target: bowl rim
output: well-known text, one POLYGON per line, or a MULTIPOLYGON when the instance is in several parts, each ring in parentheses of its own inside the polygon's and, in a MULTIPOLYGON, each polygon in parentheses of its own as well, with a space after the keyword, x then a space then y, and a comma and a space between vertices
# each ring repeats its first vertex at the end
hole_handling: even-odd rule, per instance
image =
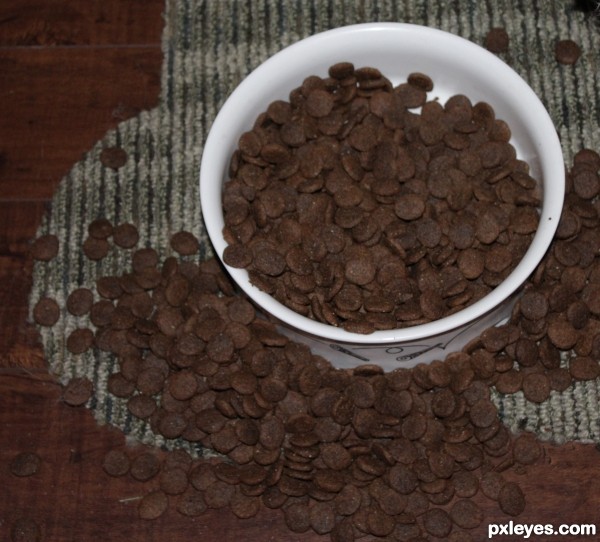
MULTIPOLYGON (((324 340, 350 344, 381 345, 421 340, 460 328, 491 311, 519 289, 539 264, 553 239, 562 211, 565 187, 564 163, 561 145, 554 124, 540 99, 523 78, 512 68, 498 57, 470 40, 440 29, 410 23, 390 22, 376 22, 347 25, 314 34, 287 46, 268 58, 248 74, 233 91, 218 112, 212 124, 203 149, 200 170, 200 202, 204 222, 215 252, 234 281, 254 303, 272 317, 302 333, 324 340), (545 145, 555 152, 545 154, 540 176, 553 176, 551 203, 547 188, 543 192, 539 226, 524 256, 506 279, 478 301, 455 313, 431 322, 409 327, 375 331, 369 334, 353 333, 338 327, 323 323, 297 313, 251 283, 246 270, 232 267, 223 262, 223 251, 227 245, 222 233, 222 225, 217 224, 215 213, 221 210, 221 194, 225 176, 223 170, 216 171, 211 159, 231 136, 227 126, 230 120, 231 108, 246 101, 245 94, 248 88, 258 85, 261 79, 286 63, 288 58, 306 49, 325 45, 328 40, 351 36, 365 38, 372 32, 407 32, 438 39, 476 54, 492 64, 503 76, 510 79, 510 92, 518 92, 520 100, 528 103, 528 110, 536 116, 537 134, 543 134, 545 145)), ((298 74, 299 85, 302 78, 311 74, 298 74)), ((227 157, 227 168, 231 155, 227 157)))

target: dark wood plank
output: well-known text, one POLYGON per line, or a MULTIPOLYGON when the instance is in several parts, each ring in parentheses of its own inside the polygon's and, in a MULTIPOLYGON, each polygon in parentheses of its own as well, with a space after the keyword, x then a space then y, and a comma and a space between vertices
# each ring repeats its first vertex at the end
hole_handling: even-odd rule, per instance
POLYGON ((42 218, 47 208, 47 204, 42 201, 25 201, 0 201, 0 256, 25 256, 28 252, 31 241, 42 218))
POLYGON ((137 0, 117 1, 93 0, 63 0, 59 1, 35 0, 3 0, 0 4, 0 46, 38 46, 112 44, 143 44, 156 43, 156 37, 160 35, 163 24, 161 15, 164 9, 164 0, 137 0))
POLYGON ((28 299, 31 286, 31 262, 20 256, 0 256, 0 367, 11 367, 42 368, 46 366, 36 328, 27 322, 28 314, 28 299))
POLYGON ((31 273, 32 263, 28 253, 31 241, 46 209, 46 204, 41 201, 0 202, 0 323, 0 367, 5 366, 44 367, 44 361, 37 339, 37 331, 27 324, 27 302, 31 284, 31 273))
POLYGON ((150 109, 158 103, 162 54, 157 46, 85 48, 33 48, 0 50, 0 120, 0 200, 50 199, 59 181, 92 145, 120 121, 145 109, 150 109))

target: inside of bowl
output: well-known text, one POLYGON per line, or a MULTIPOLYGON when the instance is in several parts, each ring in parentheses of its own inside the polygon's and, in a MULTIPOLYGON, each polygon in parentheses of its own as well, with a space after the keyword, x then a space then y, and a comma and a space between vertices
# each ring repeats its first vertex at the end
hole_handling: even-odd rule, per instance
MULTIPOLYGON (((246 270, 231 269, 232 275, 260 305, 277 318, 291 325, 300 325, 306 331, 338 340, 366 342, 403 340, 438 333, 465 323, 488 312, 514 292, 535 268, 551 241, 560 216, 564 187, 564 170, 560 145, 550 118, 534 92, 511 68, 491 53, 466 40, 436 29, 397 23, 377 23, 340 28, 310 37, 283 50, 258 67, 234 92, 214 123, 205 152, 211 151, 211 163, 202 173, 219 177, 222 183, 226 182, 229 162, 240 135, 251 127, 259 113, 263 112, 272 101, 279 99, 287 100, 291 90, 301 85, 304 78, 310 75, 326 76, 329 67, 337 62, 348 61, 359 67, 368 66, 377 68, 396 85, 405 81, 410 73, 421 72, 431 76, 435 85, 428 98, 444 102, 454 94, 464 94, 474 103, 485 100, 493 107, 497 116, 511 127, 513 145, 519 158, 528 162, 533 176, 544 183, 541 220, 544 227, 538 231, 526 256, 506 280, 488 295, 459 313, 413 328, 400 329, 390 332, 378 331, 368 337, 355 334, 302 317, 248 283, 246 270)), ((219 256, 225 247, 221 231, 224 224, 220 200, 220 186, 212 186, 205 189, 203 206, 214 218, 207 226, 219 256)))

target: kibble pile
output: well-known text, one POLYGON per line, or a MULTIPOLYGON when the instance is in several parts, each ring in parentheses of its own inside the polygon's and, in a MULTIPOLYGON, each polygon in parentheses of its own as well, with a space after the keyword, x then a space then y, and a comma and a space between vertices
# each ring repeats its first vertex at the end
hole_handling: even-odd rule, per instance
MULTIPOLYGON (((138 233, 132 224, 114 226, 102 218, 91 223, 83 251, 92 259, 113 244, 132 251, 132 269, 118 276, 100 276, 93 288, 78 288, 69 294, 64 309, 76 316, 88 314, 93 327, 74 329, 67 338, 67 349, 76 356, 91 347, 110 352, 118 359, 118 370, 108 378, 108 392, 126 400, 131 415, 149 421, 154 432, 162 437, 197 442, 221 454, 221 459, 194 459, 182 450, 170 452, 162 465, 150 451, 131 458, 123 451, 110 452, 103 468, 112 476, 130 475, 137 481, 154 480, 154 488, 139 504, 140 518, 157 518, 171 505, 184 515, 197 516, 209 508, 229 507, 240 518, 252 517, 263 507, 282 509, 287 526, 294 532, 330 533, 332 541, 352 541, 362 533, 401 540, 430 535, 446 539, 469 540, 468 530, 481 525, 484 515, 472 498, 480 492, 497 502, 503 512, 515 516, 523 511, 526 500, 517 483, 504 481, 503 471, 537 462, 542 448, 534 436, 525 432, 514 439, 501 422, 489 391, 494 386, 504 394, 522 390, 529 401, 543 402, 552 390, 563 391, 575 380, 593 379, 600 376, 600 266, 595 257, 600 247, 598 210, 593 202, 600 189, 600 156, 591 150, 580 151, 568 176, 568 195, 554 244, 528 285, 508 325, 488 329, 463 351, 427 365, 385 373, 370 364, 351 371, 334 369, 328 361, 282 336, 270 322, 258 317, 252 304, 236 292, 215 259, 197 263, 184 258, 197 252, 198 242, 190 232, 179 232, 170 239, 177 254, 161 262, 155 249, 135 248, 138 233)), ((94 391, 86 378, 73 378, 64 389, 65 403, 83 405, 94 391)), ((63 310, 52 298, 41 298, 32 313, 38 325, 54 325, 63 310)), ((39 238, 31 249, 37 258, 47 260, 57 253, 56 237, 39 238)))
MULTIPOLYGON (((483 494, 511 518, 526 508, 526 498, 518 484, 505 478, 508 471, 523 472, 542 458, 543 449, 533 434, 512 435, 500 421, 491 390, 511 394, 521 390, 529 401, 544 402, 553 390, 564 391, 575 381, 600 377, 600 232, 599 227, 600 155, 588 149, 579 151, 567 176, 567 198, 554 243, 526 287, 508 325, 489 329, 461 352, 427 365, 385 373, 370 364, 350 371, 334 369, 328 361, 278 333, 274 326, 257 315, 252 305, 236 292, 215 259, 197 263, 198 241, 190 232, 179 232, 170 239, 174 255, 162 260, 151 246, 140 247, 135 224, 113 224, 101 217, 91 223, 81 251, 91 260, 99 260, 115 249, 131 251, 132 268, 73 290, 63 304, 44 296, 34 306, 33 317, 39 326, 53 326, 67 314, 89 318, 90 326, 74 329, 66 338, 66 348, 74 358, 91 349, 111 353, 117 365, 107 384, 109 393, 126 401, 131 416, 147 421, 156 434, 175 443, 199 443, 219 453, 216 458, 196 458, 177 448, 160 457, 153 451, 112 450, 101 464, 108 476, 128 476, 148 490, 138 505, 140 519, 157 519, 171 506, 184 516, 197 517, 209 509, 229 508, 238 518, 250 518, 265 508, 280 509, 290 531, 327 534, 333 542, 348 542, 368 536, 401 542, 434 539, 467 542, 486 519, 477 503, 483 494)), ((94 394, 93 384, 85 378, 73 378, 63 389, 63 402, 73 406, 85 405, 94 394)), ((42 458, 23 452, 9 464, 14 477, 36 476, 42 458)), ((38 261, 51 261, 59 251, 58 237, 49 234, 35 240, 31 252, 38 261)), ((40 540, 40 530, 34 520, 21 519, 12 526, 12 540, 40 540)), ((277 194, 273 200, 258 198, 258 209, 238 209, 241 225, 249 215, 270 216, 281 203, 277 194)), ((100 157, 107 167, 118 168, 124 161, 122 149, 112 148, 100 157)), ((556 46, 557 61, 575 63, 578 52, 568 43, 556 46)), ((502 51, 508 46, 507 36, 496 29, 487 46, 502 51)), ((364 286, 355 282, 364 269, 343 269, 344 287, 364 286)), ((351 176, 348 164, 365 165, 350 151, 336 171, 351 176)), ((405 92, 422 96, 422 77, 405 92)), ((296 252, 284 265, 300 268, 302 257, 296 252)), ((381 195, 397 221, 404 214, 381 195)), ((334 222, 347 236, 356 235, 356 224, 347 228, 334 222)), ((240 144, 248 152, 254 136, 248 134, 240 144)), ((413 250, 399 243, 394 250, 406 256, 413 250)), ((310 187, 315 178, 307 174, 300 184, 310 187)), ((484 257, 484 274, 495 273, 484 257)), ((423 197, 423 205, 431 213, 434 206, 423 197)), ((431 265, 429 251, 419 259, 431 265)), ((499 189, 504 176, 490 186, 499 189)), ((283 170, 290 165, 283 162, 274 169, 283 170)), ((298 228, 280 228, 288 235, 298 228)), ((318 114, 311 123, 324 124, 318 114)), ((311 107, 323 107, 321 97, 311 107)), ((286 125, 270 119, 280 130, 286 125)), ((301 192, 310 200, 315 192, 301 192)), ((236 258, 249 256, 239 249, 236 258)))
POLYGON ((426 74, 412 73, 406 82, 395 87, 377 68, 355 68, 353 64, 344 62, 331 66, 328 78, 308 76, 300 87, 291 92, 289 101, 277 100, 257 119, 252 130, 242 134, 231 164, 231 180, 225 183, 223 199, 226 247, 223 261, 232 266, 248 269, 251 282, 299 314, 358 333, 412 326, 436 320, 462 309, 485 296, 512 271, 526 251, 538 226, 539 185, 528 173, 528 165, 517 158, 508 126, 485 101, 474 104, 464 95, 453 95, 445 104, 426 98, 434 83, 426 74))

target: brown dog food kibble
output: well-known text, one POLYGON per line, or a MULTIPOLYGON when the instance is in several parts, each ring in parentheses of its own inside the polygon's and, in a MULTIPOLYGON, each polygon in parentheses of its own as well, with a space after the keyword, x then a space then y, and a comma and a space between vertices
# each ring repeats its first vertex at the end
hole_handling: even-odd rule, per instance
POLYGON ((135 246, 139 240, 139 234, 137 229, 135 225, 128 223, 123 223, 116 226, 113 231, 113 240, 115 244, 122 248, 131 248, 135 246))
POLYGON ((498 494, 498 500, 501 510, 507 514, 513 516, 517 516, 524 511, 526 504, 524 495, 520 487, 515 482, 507 482, 500 490, 498 494))
POLYGON ((133 459, 131 463, 130 472, 133 478, 139 481, 147 481, 155 477, 160 472, 160 462, 156 455, 149 452, 142 452, 133 459))
POLYGON ((120 168, 125 165, 128 156, 125 150, 119 147, 106 147, 101 150, 100 156, 100 161, 103 166, 116 170, 120 168))
POLYGON ((536 463, 542 456, 543 451, 540 443, 534 434, 529 433, 524 433, 516 437, 513 448, 513 454, 516 461, 524 465, 530 465, 536 463))
POLYGON ((258 497, 244 494, 241 489, 237 489, 232 496, 229 503, 230 508, 234 515, 241 519, 247 519, 256 516, 260 510, 261 502, 258 497))
POLYGON ((19 454, 11 460, 9 467, 12 474, 19 477, 28 477, 37 473, 41 464, 41 460, 38 454, 31 452, 24 452, 19 454))
POLYGON ((178 467, 168 469, 164 469, 161 473, 160 478, 160 488, 168 495, 179 495, 185 492, 189 484, 187 471, 178 467))
POLYGON ((478 506, 471 501, 466 499, 460 499, 455 501, 450 511, 450 516, 453 522, 458 526, 464 529, 473 529, 479 526, 483 520, 483 512, 478 506))
POLYGON ((205 502, 203 493, 199 491, 189 490, 189 491, 180 496, 177 502, 177 511, 181 514, 188 517, 196 517, 201 515, 207 510, 207 506, 205 502))
POLYGON ((63 400, 67 405, 74 406, 83 406, 92 396, 94 389, 93 383, 86 377, 74 377, 67 383, 63 390, 63 400))
POLYGON ((196 254, 199 249, 198 239, 190 232, 185 231, 181 231, 174 234, 171 238, 170 243, 172 248, 181 255, 187 256, 196 254))
POLYGON ((81 354, 91 348, 94 342, 94 333, 88 328, 78 328, 71 332, 67 338, 66 345, 68 350, 73 354, 81 354))
POLYGON ((154 490, 144 496, 141 500, 138 507, 138 512, 141 519, 153 520, 158 518, 164 514, 168 507, 168 497, 162 490, 154 490))
POLYGON ((75 316, 81 316, 86 314, 90 311, 93 304, 93 294, 91 290, 87 288, 78 288, 69 294, 66 305, 69 313, 75 316))
MULTIPOLYGON (((597 298, 599 274, 583 243, 597 243, 598 219, 579 198, 592 197, 593 183, 584 183, 575 197, 566 198, 565 213, 581 214, 575 226, 564 223, 562 231, 571 247, 555 244, 548 253, 545 264, 528 283, 508 323, 486 331, 462 352, 451 354, 443 361, 385 373, 369 363, 353 371, 337 370, 307 348, 282 337, 270 323, 256 318, 253 306, 234 291, 214 259, 198 264, 170 258, 161 264, 151 251, 134 257, 134 273, 99 278, 95 286, 102 300, 91 307, 90 318, 97 322, 96 343, 114 354, 118 366, 108 380, 109 392, 124 399, 131 415, 146 420, 154 433, 205 446, 226 455, 224 459, 194 459, 169 452, 161 470, 161 461, 133 459, 129 471, 136 480, 156 479, 155 486, 183 514, 194 518, 210 508, 228 507, 240 518, 252 517, 261 507, 282 508, 287 525, 296 532, 329 533, 332 541, 360 536, 408 538, 435 536, 447 540, 472 540, 464 529, 475 529, 484 521, 477 503, 479 492, 496 501, 505 514, 520 514, 525 506, 524 494, 502 473, 537 463, 544 455, 536 436, 525 432, 512 439, 491 399, 490 386, 505 394, 522 390, 528 401, 546 401, 551 390, 565 390, 572 381, 595 378, 600 344, 588 331, 600 312, 597 298), (130 278, 144 271, 143 286, 130 278)), ((388 312, 387 291, 365 298, 359 289, 381 284, 400 295, 429 292, 408 312, 422 311, 407 321, 435 311, 442 291, 462 292, 469 260, 476 264, 469 274, 487 277, 501 269, 507 255, 501 245, 485 254, 477 244, 495 238, 505 218, 490 212, 486 228, 462 219, 454 223, 453 245, 466 253, 459 272, 446 266, 434 272, 432 263, 420 258, 418 281, 410 285, 407 265, 391 259, 373 274, 363 258, 369 243, 348 249, 343 227, 337 224, 323 229, 322 239, 310 236, 311 229, 288 217, 277 230, 291 247, 282 257, 292 273, 294 303, 301 307, 318 280, 326 287, 333 305, 328 317, 361 325, 354 312, 376 315, 388 312), (338 255, 332 262, 326 254, 338 255)), ((411 243, 439 244, 442 226, 429 222, 409 234, 401 228, 399 253, 410 251, 411 243)), ((346 226, 357 218, 343 209, 362 205, 366 196, 344 186, 337 189, 337 220, 346 226)), ((269 274, 260 279, 274 287, 282 261, 270 252, 276 245, 244 245, 253 259, 263 247, 268 249, 258 260, 269 274)), ((259 200, 268 216, 281 216, 279 195, 259 200)), ((578 168, 600 168, 600 157, 590 152, 580 154, 578 168)), ((374 234, 370 224, 348 226, 352 240, 374 234)), ((351 137, 354 150, 369 146, 368 126, 351 137)), ((344 175, 359 177, 360 160, 344 157, 344 175)), ((288 107, 278 106, 271 109, 272 121, 290 119, 288 107)), ((281 160, 282 149, 270 145, 260 160, 281 160)), ((362 87, 369 87, 381 75, 359 71, 362 87)), ((478 105, 475 117, 490 123, 490 109, 478 105)), ((488 148, 478 160, 493 164, 497 149, 488 148)), ((447 188, 442 181, 431 179, 431 188, 441 195, 447 188)), ((326 109, 317 93, 312 106, 318 114, 326 109)), ((385 199, 388 188, 382 182, 372 194, 385 199)), ((409 100, 421 100, 421 88, 405 92, 409 100)), ((319 202, 301 201, 302 214, 319 202)), ((392 207, 385 220, 401 220, 392 207)), ((255 152, 250 135, 243 152, 255 152)), ((506 136, 501 125, 495 132, 500 139, 506 136)), ((515 182, 531 183, 514 173, 515 182)), ((329 180, 330 188, 340 181, 339 176, 329 180)), ((437 137, 432 129, 424 137, 437 137)))
POLYGON ((587 356, 575 356, 570 361, 569 371, 574 379, 582 381, 593 380, 600 376, 600 366, 597 360, 587 356))
POLYGON ((581 48, 576 42, 570 39, 564 39, 556 42, 554 51, 556 60, 561 64, 570 65, 575 64, 581 55, 581 48))
POLYGON ((501 489, 503 488, 506 482, 501 474, 495 471, 489 471, 483 475, 481 479, 481 489, 484 495, 489 498, 493 500, 498 500, 501 489))
POLYGON ((131 463, 127 454, 120 450, 110 450, 104 457, 102 466, 104 470, 109 476, 116 477, 123 476, 129 472, 131 463))
POLYGON ((90 236, 85 239, 82 249, 85 255, 91 260, 97 261, 102 259, 107 256, 110 248, 109 242, 105 239, 101 239, 95 238, 90 236))
POLYGON ((535 403, 541 403, 549 398, 551 390, 549 379, 544 373, 530 373, 523 377, 522 389, 526 399, 535 403))
POLYGON ((58 320, 60 316, 60 308, 58 304, 54 299, 47 297, 43 297, 35 304, 33 311, 33 318, 38 325, 49 327, 53 326, 58 320))
POLYGON ((88 232, 89 236, 98 239, 107 239, 112 235, 113 231, 113 225, 108 219, 104 218, 99 218, 92 221, 88 226, 88 232))
POLYGON ((425 512, 423 523, 426 531, 433 536, 443 539, 449 535, 452 529, 452 519, 446 511, 440 508, 434 508, 425 512))
POLYGON ((34 259, 41 261, 48 262, 57 256, 59 249, 59 241, 57 236, 53 234, 47 234, 36 238, 31 247, 31 253, 34 259))
POLYGON ((222 258, 229 265, 248 269, 251 282, 295 311, 322 322, 362 334, 435 320, 477 301, 513 269, 529 243, 537 225, 537 182, 526 174, 527 166, 518 161, 509 142, 510 130, 485 103, 471 104, 466 98, 460 103, 474 130, 461 133, 462 117, 454 114, 458 96, 444 106, 434 101, 425 103, 434 83, 424 73, 411 73, 407 82, 395 87, 377 70, 370 68, 353 69, 347 81, 309 77, 301 88, 291 93, 290 102, 276 101, 251 129, 240 137, 240 146, 232 159, 231 178, 224 186, 223 201, 225 224, 223 233, 228 243, 222 258), (289 140, 287 127, 293 118, 307 118, 316 124, 310 139, 289 140), (468 154, 481 165, 477 168, 461 170, 461 158, 468 154), (488 182, 489 196, 480 199, 478 192, 480 184, 488 182), (532 224, 511 225, 526 214, 532 224), (392 274, 383 271, 396 263, 403 268, 392 274), (346 100, 340 97, 351 88, 359 89, 346 100), (424 106, 418 117, 409 108, 424 106), (293 100, 296 91, 304 96, 304 100, 293 100))
POLYGON ((504 28, 496 27, 489 30, 485 37, 484 44, 487 49, 492 52, 497 54, 504 53, 508 50, 509 44, 509 38, 508 34, 504 28))

